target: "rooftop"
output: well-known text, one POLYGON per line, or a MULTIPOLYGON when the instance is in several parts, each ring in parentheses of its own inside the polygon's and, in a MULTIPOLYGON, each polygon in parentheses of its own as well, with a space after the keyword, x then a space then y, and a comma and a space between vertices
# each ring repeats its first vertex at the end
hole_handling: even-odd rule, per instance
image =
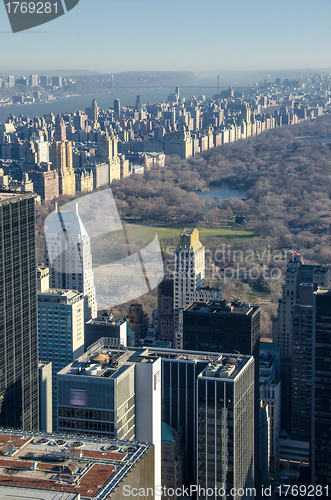
POLYGON ((30 193, 25 193, 13 191, 6 189, 0 189, 0 204, 5 204, 5 203, 9 204, 11 201, 14 202, 19 201, 17 200, 22 200, 22 198, 29 198, 34 197, 34 194, 30 193))
POLYGON ((226 379, 231 380, 235 380, 238 375, 243 368, 248 362, 252 362, 253 358, 252 356, 248 356, 238 355, 230 354, 232 355, 221 355, 219 359, 215 360, 211 363, 199 374, 199 378, 203 377, 214 378, 226 379))
POLYGON ((278 345, 276 343, 272 342, 266 342, 260 341, 260 350, 277 351, 279 350, 278 345))
POLYGON ((46 302, 54 302, 69 303, 79 300, 83 298, 83 293, 78 291, 73 290, 61 289, 50 288, 50 289, 38 293, 38 300, 46 302))
POLYGON ((140 348, 128 347, 117 347, 112 344, 113 339, 104 337, 93 344, 86 353, 60 371, 58 375, 88 376, 108 378, 116 378, 124 371, 134 363, 154 363, 158 358, 195 363, 199 361, 209 361, 213 362, 219 359, 220 354, 200 351, 189 351, 169 349, 160 347, 144 347, 140 348))
POLYGON ((175 429, 164 422, 162 420, 161 425, 161 439, 162 443, 172 443, 174 437, 175 429))
POLYGON ((108 498, 110 493, 135 464, 151 445, 130 441, 104 440, 100 438, 87 438, 41 433, 30 433, 10 430, 0 429, 0 500, 4 494, 2 487, 10 487, 10 498, 23 498, 47 500, 73 500, 77 498, 86 499, 97 498, 101 500, 108 498), (20 488, 19 493, 13 492, 13 488, 20 488), (42 490, 41 494, 36 494, 34 490, 42 490))
POLYGON ((259 308, 259 306, 250 305, 249 303, 245 303, 237 302, 228 303, 224 300, 220 301, 197 302, 192 304, 185 309, 185 311, 190 312, 195 312, 208 313, 219 314, 232 313, 241 314, 249 316, 255 313, 259 308))

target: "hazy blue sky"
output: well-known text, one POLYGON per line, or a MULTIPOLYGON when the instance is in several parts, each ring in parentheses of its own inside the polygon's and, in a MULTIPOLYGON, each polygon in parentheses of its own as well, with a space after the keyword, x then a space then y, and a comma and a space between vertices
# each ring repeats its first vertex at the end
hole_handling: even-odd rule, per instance
POLYGON ((12 34, 4 5, 0 5, 0 73, 6 70, 23 69, 84 69, 103 72, 112 72, 136 70, 200 70, 243 69, 248 70, 320 67, 331 67, 331 0, 279 0, 275 2, 268 0, 206 0, 202 3, 197 0, 81 0, 75 8, 63 16, 42 26, 16 34, 12 34))

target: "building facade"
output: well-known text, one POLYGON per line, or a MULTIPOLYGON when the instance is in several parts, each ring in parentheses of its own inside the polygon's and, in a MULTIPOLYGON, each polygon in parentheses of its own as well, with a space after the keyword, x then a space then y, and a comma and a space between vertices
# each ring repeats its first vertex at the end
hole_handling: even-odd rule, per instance
POLYGON ((279 379, 279 359, 277 361, 277 353, 279 358, 279 351, 276 344, 267 342, 260 342, 260 399, 263 404, 268 406, 269 410, 268 411, 270 419, 270 436, 269 440, 270 446, 270 454, 269 456, 270 470, 275 472, 278 468, 279 454, 279 448, 278 444, 281 427, 281 383, 279 379))
POLYGON ((39 424, 39 397, 37 307, 36 251, 35 236, 35 199, 33 194, 0 192, 0 344, 0 426, 20 428, 24 430, 38 430, 39 424))
POLYGON ((52 363, 53 423, 53 429, 56 430, 57 418, 57 382, 56 373, 70 363, 84 352, 84 298, 82 293, 70 290, 49 289, 38 293, 38 322, 39 344, 39 357, 42 362, 52 363))
MULTIPOLYGON (((312 391, 313 396, 312 401, 312 411, 311 456, 312 484, 326 486, 331 484, 331 421, 330 411, 331 403, 331 370, 330 366, 331 352, 331 290, 319 288, 314 294, 313 339, 314 337, 312 366, 313 370, 312 391)), ((327 496, 324 491, 324 496, 327 496)))
POLYGON ((90 346, 99 340, 103 337, 113 338, 113 339, 118 341, 118 345, 125 346, 127 345, 127 320, 115 320, 111 311, 103 310, 97 318, 88 321, 85 326, 85 350, 88 350, 89 346, 90 346))
MULTIPOLYGON (((254 356, 255 382, 255 429, 259 429, 259 362, 260 354, 259 350, 260 330, 260 307, 248 304, 244 304, 239 301, 228 304, 224 300, 219 302, 213 301, 208 302, 194 303, 184 309, 183 316, 183 338, 184 348, 188 350, 190 349, 213 352, 238 353, 254 356)), ((255 431, 255 481, 258 493, 260 494, 259 486, 260 482, 259 465, 259 436, 255 431)))
POLYGON ((197 287, 204 285, 205 262, 205 249, 199 239, 199 233, 197 229, 190 231, 184 229, 180 235, 180 242, 174 254, 175 259, 174 266, 174 338, 173 343, 174 347, 179 349, 183 347, 182 312, 182 310, 194 301, 197 287))
POLYGON ((160 341, 171 342, 172 345, 174 334, 174 275, 167 275, 158 286, 158 340, 160 341))
MULTIPOLYGON (((162 421, 161 425, 162 453, 161 478, 163 487, 169 489, 174 489, 175 493, 177 488, 181 488, 183 484, 182 469, 183 462, 182 449, 182 433, 181 429, 175 429, 162 421)), ((176 494, 172 497, 176 500, 182 496, 182 495, 177 496, 176 494)), ((169 496, 162 494, 162 498, 166 500, 169 496)))
POLYGON ((75 173, 73 168, 72 145, 71 141, 54 141, 51 150, 52 168, 57 170, 59 177, 59 194, 75 194, 76 189, 75 180, 75 173))
MULTIPOLYGON (((215 487, 223 493, 223 495, 208 495, 209 498, 215 499, 220 496, 226 496, 235 500, 242 498, 239 494, 229 494, 234 487, 238 493, 239 488, 254 488, 254 359, 250 356, 230 356, 224 355, 215 363, 209 364, 198 377, 197 384, 197 426, 198 458, 197 469, 198 484, 205 492, 209 488, 213 491, 215 487)), ((201 494, 197 498, 206 498, 206 494, 201 494)))
POLYGON ((61 212, 58 208, 56 203, 56 208, 51 218, 45 235, 44 244, 44 265, 50 269, 50 287, 53 288, 75 290, 82 292, 85 298, 85 322, 97 316, 97 311, 96 294, 94 284, 94 274, 92 268, 92 259, 90 239, 80 218, 78 212, 78 205, 75 213, 61 212))
MULTIPOLYGON (((329 287, 330 270, 320 265, 305 265, 301 255, 296 252, 290 255, 285 275, 285 279, 282 291, 282 296, 278 302, 278 311, 277 318, 273 325, 273 341, 279 346, 281 357, 281 370, 280 375, 282 386, 282 412, 281 421, 282 429, 286 430, 288 434, 292 433, 293 412, 292 407, 294 400, 292 399, 293 383, 293 359, 292 361, 293 350, 297 350, 299 340, 298 314, 301 315, 297 310, 301 308, 300 289, 300 284, 312 284, 315 291, 320 286, 329 287), (296 340, 294 345, 293 332, 293 326, 295 322, 296 326, 296 340), (296 317, 294 322, 293 309, 296 302, 296 317)), ((300 433, 298 420, 295 424, 295 432, 300 433)), ((297 412, 298 408, 294 410, 297 412)))

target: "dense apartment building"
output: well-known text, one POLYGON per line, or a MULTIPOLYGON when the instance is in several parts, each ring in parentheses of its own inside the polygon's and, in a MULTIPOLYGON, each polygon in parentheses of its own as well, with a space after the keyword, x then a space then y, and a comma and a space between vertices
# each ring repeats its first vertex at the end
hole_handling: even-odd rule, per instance
POLYGON ((75 173, 73 168, 72 149, 72 141, 55 141, 52 143, 51 154, 52 168, 57 170, 59 177, 59 194, 75 194, 76 189, 75 180, 75 173))
POLYGON ((51 165, 48 163, 43 165, 37 170, 33 170, 28 172, 29 177, 33 183, 33 187, 35 192, 40 196, 42 200, 51 200, 59 196, 59 179, 58 170, 51 170, 51 165))

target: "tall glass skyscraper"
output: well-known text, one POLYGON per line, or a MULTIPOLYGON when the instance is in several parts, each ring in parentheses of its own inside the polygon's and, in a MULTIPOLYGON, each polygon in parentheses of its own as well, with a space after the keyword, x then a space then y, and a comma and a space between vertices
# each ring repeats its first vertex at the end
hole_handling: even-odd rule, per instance
POLYGON ((35 201, 32 193, 27 194, 4 192, 0 192, 0 426, 14 427, 26 430, 38 430, 39 420, 38 350, 37 313, 36 249, 35 238, 35 201))

